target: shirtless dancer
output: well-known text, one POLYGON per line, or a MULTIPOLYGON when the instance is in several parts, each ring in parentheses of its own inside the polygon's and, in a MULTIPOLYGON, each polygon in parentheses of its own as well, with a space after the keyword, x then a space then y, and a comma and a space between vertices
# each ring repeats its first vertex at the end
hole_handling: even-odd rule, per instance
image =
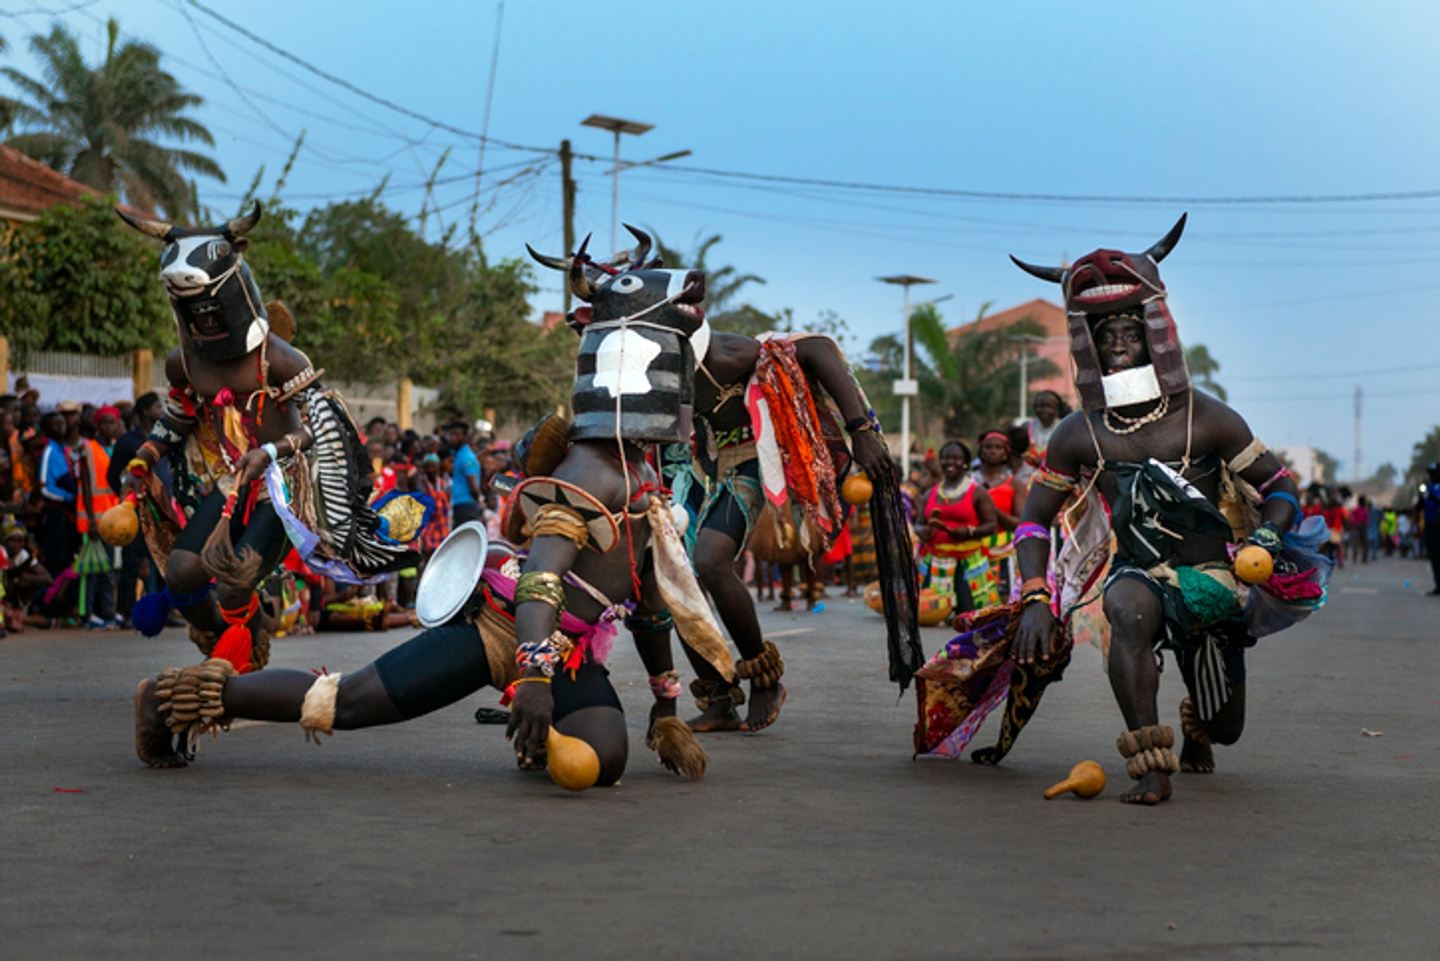
POLYGON ((1254 643, 1243 621, 1245 588, 1231 572, 1227 549, 1233 526, 1221 512, 1222 484, 1237 476, 1248 484, 1251 521, 1246 541, 1276 554, 1299 512, 1295 485, 1276 457, 1259 444, 1238 412, 1192 387, 1156 265, 1173 249, 1185 224, 1183 216, 1167 236, 1140 255, 1101 248, 1064 269, 1018 264, 1033 275, 1063 286, 1083 409, 1065 418, 1054 433, 1025 507, 1017 539, 1024 606, 1012 656, 1022 667, 1067 654, 1055 649, 1059 634, 1046 580, 1050 526, 1071 495, 1092 478, 1112 510, 1117 549, 1104 587, 1103 608, 1112 633, 1107 672, 1127 727, 1118 744, 1136 784, 1121 800, 1152 805, 1170 798, 1174 771, 1213 771, 1212 743, 1235 744, 1243 730, 1245 706, 1244 649, 1254 643), (1189 694, 1180 710, 1185 743, 1177 759, 1172 729, 1158 723, 1159 650, 1174 651, 1189 694))
MULTIPOLYGON (((629 749, 621 706, 603 665, 614 623, 622 617, 634 636, 654 694, 649 740, 665 766, 693 778, 704 773, 705 754, 675 715, 680 685, 670 654, 671 611, 679 619, 686 611, 667 597, 664 574, 652 557, 656 527, 670 524, 671 512, 654 497, 659 478, 646 464, 646 447, 675 441, 689 433, 688 397, 694 354, 688 339, 703 323, 704 275, 656 270, 645 262, 646 243, 629 264, 604 274, 583 258, 536 258, 568 273, 572 291, 587 303, 572 401, 577 420, 523 452, 522 464, 535 473, 514 489, 513 499, 525 519, 530 548, 523 561, 485 568, 482 588, 456 617, 405 642, 354 673, 315 675, 306 671, 274 670, 238 675, 217 660, 140 681, 136 695, 136 744, 140 758, 153 767, 182 767, 193 755, 193 737, 237 718, 299 723, 308 736, 406 721, 454 703, 486 685, 505 690, 513 708, 508 732, 521 768, 544 767, 546 734, 551 727, 589 743, 600 763, 599 785, 615 784, 625 769, 629 749)), ((733 679, 733 663, 713 627, 721 657, 713 670, 733 679)), ((673 569, 689 572, 677 543, 673 569)))
MULTIPOLYGON (((778 678, 779 659, 774 645, 763 638, 753 601, 735 565, 764 503, 760 460, 757 454, 752 414, 746 403, 747 389, 761 359, 762 342, 753 337, 716 332, 702 358, 696 380, 696 444, 701 454, 694 466, 688 502, 697 531, 691 551, 696 572, 742 658, 741 677, 749 674, 747 663, 763 669, 751 679, 747 715, 743 722, 735 707, 744 699, 738 688, 720 683, 706 663, 690 658, 700 676, 692 687, 703 713, 689 723, 697 731, 760 731, 776 722, 787 693, 778 678)), ((819 385, 837 405, 850 439, 850 450, 855 462, 878 484, 895 485, 893 464, 868 404, 836 343, 825 336, 799 336, 793 338, 793 356, 807 379, 819 385)), ((676 481, 677 499, 685 485, 676 481)), ((908 542, 908 533, 896 532, 908 542)))

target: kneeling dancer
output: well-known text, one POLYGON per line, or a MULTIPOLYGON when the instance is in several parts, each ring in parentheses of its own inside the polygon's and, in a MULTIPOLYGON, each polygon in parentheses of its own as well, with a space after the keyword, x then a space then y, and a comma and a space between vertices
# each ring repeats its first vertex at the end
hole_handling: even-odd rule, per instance
POLYGON ((1281 463, 1252 434, 1243 417, 1220 401, 1193 389, 1157 268, 1184 230, 1184 216, 1168 234, 1143 254, 1099 249, 1064 269, 1017 264, 1035 276, 1062 284, 1082 409, 1064 418, 1051 438, 1014 536, 1022 580, 1019 603, 970 616, 957 637, 919 673, 924 680, 942 680, 946 692, 922 708, 916 749, 944 754, 961 747, 1001 697, 1007 673, 1011 695, 997 746, 971 755, 977 763, 998 763, 1035 710, 1046 685, 1060 678, 1076 637, 1094 638, 1107 654, 1107 673, 1127 727, 1116 744, 1136 785, 1121 800, 1152 805, 1171 797, 1173 773, 1213 771, 1213 744, 1234 744, 1242 734, 1245 706, 1245 650, 1256 638, 1296 622, 1322 604, 1329 569, 1314 552, 1306 531, 1290 531, 1299 516, 1296 486, 1281 463), (1174 653, 1189 696, 1181 704, 1182 746, 1177 755, 1174 729, 1160 723, 1156 698, 1163 650, 1174 653), (1230 561, 1240 544, 1262 548, 1266 560, 1246 583, 1238 579, 1230 561), (1051 528, 1061 511, 1065 540, 1051 572, 1051 528), (925 730, 943 714, 940 730, 925 730))
MULTIPOLYGON (((689 336, 701 322, 704 276, 644 268, 643 252, 599 285, 575 285, 594 310, 577 362, 575 409, 599 396, 607 398, 608 421, 598 417, 572 428, 554 417, 541 422, 516 454, 528 477, 513 490, 512 507, 528 541, 528 552, 482 570, 479 590, 456 617, 413 638, 353 674, 338 675, 272 669, 238 676, 222 660, 140 681, 136 696, 137 750, 154 767, 182 766, 193 754, 194 738, 238 718, 299 722, 309 736, 407 720, 455 702, 488 684, 504 691, 512 710, 509 730, 521 768, 544 767, 546 736, 551 726, 590 745, 599 761, 598 785, 614 784, 624 771, 629 749, 620 704, 603 663, 620 619, 633 633, 655 697, 649 739, 665 766, 694 779, 705 769, 705 754, 674 713, 680 684, 670 655, 669 632, 672 622, 715 658, 717 670, 733 678, 734 665, 689 573, 669 509, 646 457, 646 444, 673 442, 688 428, 689 336), (675 390, 645 389, 662 372, 671 372, 675 390)), ((443 544, 431 567, 445 564, 443 544)), ((451 538, 471 535, 462 527, 451 538)))
POLYGON ((266 306, 244 256, 248 233, 261 219, 258 201, 249 214, 212 228, 183 228, 118 212, 128 225, 163 242, 160 274, 176 320, 179 343, 164 365, 171 387, 160 419, 126 468, 128 493, 140 496, 140 527, 165 580, 164 589, 137 602, 132 615, 137 629, 150 637, 159 633, 173 607, 189 622, 191 639, 207 658, 223 660, 239 673, 265 666, 270 652, 256 590, 294 543, 311 568, 343 582, 361 583, 414 564, 419 555, 408 547, 429 516, 424 498, 402 493, 370 507, 370 465, 342 398, 325 387, 309 358, 289 343, 295 334, 293 317, 277 302, 266 306), (174 494, 185 514, 178 517, 152 468, 166 456, 171 460, 174 494))

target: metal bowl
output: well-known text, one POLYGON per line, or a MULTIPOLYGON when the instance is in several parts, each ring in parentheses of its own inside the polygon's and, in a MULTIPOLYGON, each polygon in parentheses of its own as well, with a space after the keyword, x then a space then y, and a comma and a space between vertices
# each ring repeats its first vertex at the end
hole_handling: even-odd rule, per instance
POLYGON ((422 574, 417 590, 415 611, 419 621, 424 627, 435 627, 447 622, 462 610, 474 592, 483 571, 488 552, 488 535, 483 521, 472 521, 461 525, 451 532, 431 557, 422 574))

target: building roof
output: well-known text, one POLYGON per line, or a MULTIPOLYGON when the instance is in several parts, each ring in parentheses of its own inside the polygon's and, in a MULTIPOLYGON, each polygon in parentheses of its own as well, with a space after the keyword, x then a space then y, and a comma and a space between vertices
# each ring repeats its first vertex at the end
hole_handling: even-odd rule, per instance
POLYGON ((1062 307, 1041 298, 1037 299, 987 315, 977 321, 950 329, 948 333, 952 336, 971 331, 989 331, 1009 326, 1024 320, 1030 320, 1044 329, 1044 335, 1048 337, 1066 337, 1067 326, 1065 313, 1062 307))
POLYGON ((61 173, 11 147, 0 145, 0 219, 27 222, 36 220, 41 212, 60 203, 74 203, 83 195, 99 196, 100 192, 61 173))
POLYGON ((1078 399, 1071 375, 1071 364, 1066 315, 1062 307, 1046 300, 1039 298, 990 314, 968 324, 949 329, 946 333, 953 338, 967 333, 995 331, 1028 320, 1039 326, 1046 341, 1031 345, 1031 356, 1049 360, 1057 372, 1053 375, 1031 379, 1027 384, 1028 392, 1032 394, 1044 390, 1054 391, 1074 405, 1078 399))

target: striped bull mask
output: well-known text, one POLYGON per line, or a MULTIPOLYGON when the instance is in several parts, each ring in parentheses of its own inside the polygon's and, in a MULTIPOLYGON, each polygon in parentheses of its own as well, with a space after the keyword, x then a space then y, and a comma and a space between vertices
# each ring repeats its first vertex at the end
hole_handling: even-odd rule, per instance
POLYGON ((159 276, 166 289, 183 343, 199 357, 215 362, 239 358, 259 348, 270 331, 267 314, 256 283, 242 255, 247 243, 245 236, 261 219, 261 206, 256 201, 250 213, 214 227, 176 227, 166 222, 140 219, 117 207, 117 213, 131 228, 163 242, 159 276))
POLYGON ((546 267, 566 272, 570 292, 585 303, 567 321, 581 335, 572 398, 574 418, 571 439, 622 439, 648 443, 687 442, 691 432, 695 369, 708 347, 710 331, 700 304, 706 291, 703 272, 662 269, 660 257, 649 257, 652 241, 646 233, 626 224, 638 245, 607 263, 596 263, 587 256, 588 236, 577 252, 565 258, 547 257, 526 246, 533 258, 546 267))

